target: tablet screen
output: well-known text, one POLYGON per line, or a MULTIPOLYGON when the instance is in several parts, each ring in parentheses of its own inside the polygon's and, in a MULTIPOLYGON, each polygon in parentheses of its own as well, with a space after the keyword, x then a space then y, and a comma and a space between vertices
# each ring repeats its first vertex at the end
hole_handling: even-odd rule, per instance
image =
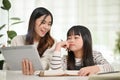
POLYGON ((35 70, 43 70, 42 65, 40 59, 40 57, 36 48, 34 45, 26 45, 24 46, 19 46, 7 47, 1 48, 1 51, 4 57, 8 67, 10 70, 21 70, 22 68, 22 61, 23 59, 27 59, 31 61, 35 70))

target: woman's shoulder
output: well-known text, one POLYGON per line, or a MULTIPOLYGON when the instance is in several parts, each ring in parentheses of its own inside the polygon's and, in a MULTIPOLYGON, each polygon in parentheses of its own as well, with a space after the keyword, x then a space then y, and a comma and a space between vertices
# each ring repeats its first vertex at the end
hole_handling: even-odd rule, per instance
POLYGON ((13 40, 16 39, 25 39, 26 35, 18 35, 14 37, 13 40))
POLYGON ((17 42, 21 41, 19 42, 24 41, 25 41, 26 35, 19 35, 15 36, 12 40, 12 42, 16 41, 14 42, 19 41, 17 42))
POLYGON ((26 35, 18 35, 15 37, 26 37, 26 35))
POLYGON ((12 39, 11 44, 12 46, 23 45, 24 45, 25 41, 26 35, 18 35, 12 39))

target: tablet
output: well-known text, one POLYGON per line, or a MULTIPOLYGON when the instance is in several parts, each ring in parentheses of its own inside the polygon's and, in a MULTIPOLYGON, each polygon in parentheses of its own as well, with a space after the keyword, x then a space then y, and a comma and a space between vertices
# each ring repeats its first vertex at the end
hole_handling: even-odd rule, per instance
POLYGON ((41 65, 40 57, 36 48, 34 45, 26 45, 24 46, 19 46, 7 47, 1 48, 1 51, 4 57, 8 67, 10 70, 21 70, 22 68, 22 61, 23 59, 27 59, 31 61, 35 70, 43 70, 42 63, 41 65))

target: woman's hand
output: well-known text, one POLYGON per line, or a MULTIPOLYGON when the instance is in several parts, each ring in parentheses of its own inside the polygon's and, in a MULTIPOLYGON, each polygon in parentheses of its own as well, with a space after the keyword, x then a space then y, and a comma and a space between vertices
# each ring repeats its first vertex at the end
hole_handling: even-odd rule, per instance
POLYGON ((97 66, 88 66, 90 67, 85 67, 80 69, 78 73, 80 76, 86 76, 90 75, 95 74, 99 71, 100 71, 99 67, 97 66))
POLYGON ((22 64, 22 73, 26 75, 33 75, 34 73, 34 69, 32 63, 32 62, 27 59, 23 59, 22 64))

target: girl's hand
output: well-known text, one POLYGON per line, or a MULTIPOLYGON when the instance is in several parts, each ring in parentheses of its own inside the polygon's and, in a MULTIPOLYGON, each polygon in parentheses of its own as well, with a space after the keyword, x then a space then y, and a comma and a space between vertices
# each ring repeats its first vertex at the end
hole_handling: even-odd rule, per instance
POLYGON ((80 69, 78 73, 80 77, 81 76, 86 76, 90 75, 95 74, 99 71, 100 71, 99 67, 97 66, 88 66, 90 67, 85 67, 80 69))
POLYGON ((34 73, 34 69, 32 63, 32 62, 27 59, 23 59, 22 64, 22 73, 26 75, 33 75, 34 73))
POLYGON ((60 42, 59 42, 56 44, 55 51, 61 51, 61 48, 67 48, 65 49, 69 48, 69 45, 67 41, 62 41, 60 42))

